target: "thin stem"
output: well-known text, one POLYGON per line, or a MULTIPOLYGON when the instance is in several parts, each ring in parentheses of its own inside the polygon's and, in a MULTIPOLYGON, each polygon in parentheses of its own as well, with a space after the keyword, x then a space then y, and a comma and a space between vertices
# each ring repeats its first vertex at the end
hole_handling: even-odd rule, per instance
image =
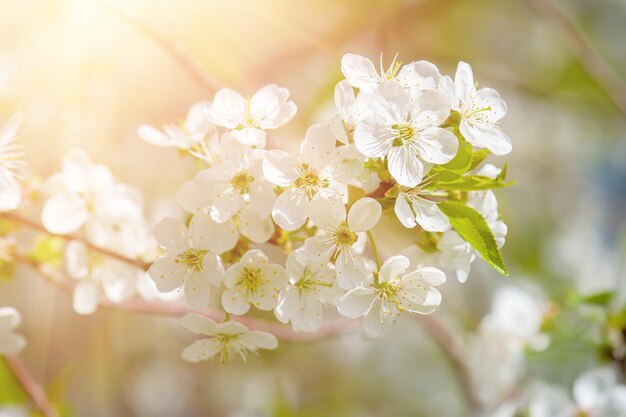
POLYGON ((377 270, 380 270, 381 264, 379 255, 375 241, 371 232, 369 229, 366 233, 371 247, 373 252, 375 261, 377 268, 377 270))
POLYGON ((46 417, 58 417, 58 413, 51 404, 43 388, 32 376, 25 365, 19 357, 15 356, 6 356, 5 361, 24 391, 30 399, 34 406, 46 417))
POLYGON ((42 225, 30 219, 13 212, 0 213, 0 218, 5 218, 12 221, 18 222, 24 225, 56 237, 62 238, 67 241, 72 241, 74 240, 79 241, 92 250, 126 263, 133 265, 141 269, 146 270, 149 268, 150 264, 137 259, 133 259, 112 251, 93 244, 81 237, 71 234, 64 235, 52 233, 49 231, 42 225))
POLYGON ((466 367, 461 348, 456 342, 449 331, 433 316, 420 316, 418 321, 427 333, 432 337, 446 357, 456 375, 469 406, 474 411, 480 411, 481 407, 481 402, 476 391, 474 389, 474 385, 468 368, 466 367))
POLYGON ((541 17, 545 18, 559 33, 565 42, 571 53, 575 55, 586 71, 598 84, 620 112, 626 117, 626 84, 601 54, 596 49, 572 18, 553 0, 526 0, 533 11, 541 17))
POLYGON ((135 16, 125 13, 109 3, 105 0, 97 1, 102 7, 123 20, 156 43, 175 59, 196 81, 209 91, 214 91, 220 88, 221 83, 208 75, 206 71, 197 64, 187 51, 172 42, 153 28, 135 16))

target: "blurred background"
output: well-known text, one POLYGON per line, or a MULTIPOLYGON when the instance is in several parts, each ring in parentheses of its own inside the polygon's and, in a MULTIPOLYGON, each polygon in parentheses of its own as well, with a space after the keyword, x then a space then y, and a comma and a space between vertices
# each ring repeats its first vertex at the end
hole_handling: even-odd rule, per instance
MULTIPOLYGON (((119 180, 143 189, 151 222, 174 210, 173 191, 194 174, 196 166, 167 149, 150 146, 139 138, 135 129, 144 122, 158 126, 183 118, 191 104, 211 98, 217 89, 227 86, 249 95, 268 82, 287 87, 299 108, 295 120, 271 135, 271 145, 294 150, 310 123, 330 120, 334 84, 341 79, 340 58, 349 51, 377 59, 381 51, 389 61, 397 52, 402 62, 424 59, 437 64, 442 73, 453 75, 459 59, 472 64, 477 82, 497 89, 508 103, 509 112, 501 125, 513 140, 514 152, 491 162, 509 165, 509 177, 517 180, 515 187, 497 192, 501 216, 510 228, 503 254, 512 276, 504 279, 479 260, 463 287, 451 278, 443 288, 444 302, 435 315, 466 342, 490 309, 496 289, 515 285, 561 313, 550 329, 552 342, 550 349, 528 353, 523 376, 569 387, 580 371, 606 360, 597 332, 602 333, 607 310, 569 308, 581 297, 606 292, 613 294, 610 310, 622 312, 626 285, 626 1, 622 0, 402 0, 387 1, 167 0, 0 0, 0 122, 21 109, 25 117, 19 140, 26 145, 29 174, 42 179, 59 170, 62 156, 74 146, 87 150, 96 162, 108 165, 119 180), (182 66, 175 54, 186 55, 203 74, 204 83, 182 66)), ((76 316, 66 296, 23 269, 18 278, 0 286, 0 304, 17 307, 25 320, 20 330, 30 342, 22 356, 36 378, 46 384, 53 399, 70 416, 453 416, 472 415, 455 370, 436 342, 412 319, 403 320, 384 340, 364 344, 353 334, 307 343, 283 343, 277 351, 265 352, 245 365, 186 364, 178 356, 192 338, 173 319, 107 310, 88 316, 76 316)), ((0 402, 17 401, 7 377, 0 379, 0 402)))

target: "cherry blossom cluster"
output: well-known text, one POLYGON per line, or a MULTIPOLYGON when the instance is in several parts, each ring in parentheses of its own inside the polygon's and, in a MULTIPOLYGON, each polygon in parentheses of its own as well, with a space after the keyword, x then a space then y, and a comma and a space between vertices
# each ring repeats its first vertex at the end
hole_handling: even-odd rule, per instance
POLYGON ((403 66, 394 59, 390 67, 378 69, 365 57, 349 54, 342 58, 343 79, 335 88, 336 115, 328 123, 309 126, 296 155, 281 149, 266 149, 268 134, 290 121, 297 112, 287 89, 271 84, 248 97, 230 89, 218 90, 212 101, 194 104, 181 127, 165 126, 162 131, 147 125, 139 127, 139 135, 151 144, 177 149, 204 162, 207 166, 179 188, 176 199, 188 214, 188 220, 165 218, 155 227, 155 236, 163 251, 148 271, 159 290, 168 292, 180 289, 192 309, 207 307, 215 293, 229 320, 221 325, 195 315, 185 318, 186 327, 213 339, 185 350, 185 358, 194 361, 212 357, 221 350, 223 361, 243 349, 266 348, 272 344, 252 336, 242 339, 245 329, 229 322, 254 310, 273 311, 279 322, 290 323, 294 331, 317 331, 331 312, 361 320, 360 333, 366 339, 384 336, 401 313, 429 314, 442 303, 438 287, 445 282, 445 271, 454 273, 464 282, 477 253, 468 238, 459 233, 438 205, 447 200, 470 208, 488 227, 496 253, 504 241, 506 226, 498 218, 497 202, 491 189, 503 186, 501 169, 481 163, 488 154, 503 155, 511 150, 510 140, 497 125, 506 112, 506 105, 495 90, 476 87, 470 65, 460 62, 454 79, 442 75, 434 64, 421 60, 403 66), (373 232, 383 215, 411 230, 404 252, 381 260, 385 247, 378 253, 373 232))

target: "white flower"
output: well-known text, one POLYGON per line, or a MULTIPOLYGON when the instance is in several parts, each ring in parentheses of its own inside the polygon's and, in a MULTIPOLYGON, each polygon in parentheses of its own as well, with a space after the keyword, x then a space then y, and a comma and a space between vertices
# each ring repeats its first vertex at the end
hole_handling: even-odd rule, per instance
POLYGON ((573 402, 562 388, 543 385, 537 386, 534 393, 531 397, 529 407, 529 417, 571 417, 576 416, 599 417, 623 417, 626 413, 626 385, 620 384, 618 377, 614 369, 607 367, 597 367, 589 370, 580 375, 573 384, 573 402))
POLYGON ((429 89, 435 89, 440 76, 439 72, 436 66, 429 62, 425 61, 412 62, 401 67, 401 64, 394 59, 387 70, 383 69, 382 58, 382 53, 380 59, 380 72, 377 72, 376 68, 371 60, 362 56, 354 54, 347 54, 343 56, 341 64, 342 71, 347 81, 354 87, 359 89, 367 94, 371 94, 380 86, 394 80, 399 83, 402 87, 411 90, 412 92, 429 89))
POLYGON ((0 355, 7 355, 14 354, 22 350, 26 345, 26 340, 20 335, 12 331, 21 324, 21 317, 18 311, 11 307, 2 307, 0 310, 0 355))
POLYGON ((276 306, 278 293, 287 283, 288 279, 285 269, 277 264, 270 264, 266 255, 260 249, 253 249, 245 253, 240 261, 229 267, 224 276, 224 282, 226 289, 222 296, 222 305, 227 312, 237 315, 245 314, 252 304, 260 310, 271 310, 276 306))
POLYGON ((350 163, 345 162, 335 145, 336 141, 332 132, 328 127, 317 124, 308 129, 305 138, 301 144, 299 157, 293 156, 282 150, 272 150, 267 152, 263 164, 263 171, 266 178, 273 183, 282 187, 289 187, 277 198, 272 211, 272 216, 274 220, 282 229, 290 231, 297 229, 303 225, 309 216, 313 201, 320 199, 335 199, 342 201, 347 200, 347 183, 353 178, 356 171, 360 168, 360 164, 350 163))
POLYGON ((146 124, 139 126, 138 131, 139 136, 147 142, 154 145, 162 147, 175 147, 185 151, 189 151, 192 155, 202 159, 207 159, 206 145, 204 143, 205 138, 211 133, 215 131, 215 126, 209 122, 206 113, 206 107, 211 104, 208 102, 200 102, 193 105, 190 109, 185 120, 177 126, 172 124, 163 126, 163 133, 152 126, 146 124))
POLYGON ((266 143, 266 130, 275 129, 282 126, 288 122, 296 115, 297 107, 292 101, 288 101, 289 90, 270 84, 260 89, 251 97, 246 98, 236 91, 227 88, 216 92, 213 103, 208 108, 208 119, 215 124, 232 130, 232 135, 242 144, 264 148, 266 143))
POLYGON ((440 210, 436 201, 433 201, 431 197, 432 193, 420 186, 413 188, 402 187, 396 199, 394 207, 395 213, 401 223, 408 228, 412 228, 419 224, 425 231, 432 232, 442 232, 450 229, 450 224, 448 218, 440 210))
POLYGON ((77 281, 73 294, 73 308, 79 314, 90 314, 96 311, 102 293, 110 300, 116 303, 120 303, 129 299, 134 295, 137 281, 144 274, 143 270, 113 258, 89 250, 86 245, 79 241, 70 241, 66 247, 65 259, 68 275, 77 281))
POLYGON ((297 260, 297 250, 289 255, 286 262, 286 271, 289 278, 289 284, 279 292, 278 303, 275 310, 275 314, 279 321, 286 323, 291 322, 294 331, 314 331, 320 328, 323 322, 323 315, 324 307, 336 302, 339 291, 335 284, 336 272, 329 267, 327 262, 321 261, 310 261, 303 264, 297 260))
POLYGON ((345 316, 352 318, 364 317, 361 323, 360 331, 363 338, 370 339, 384 336, 402 311, 407 311, 411 313, 428 314, 433 312, 441 303, 441 293, 433 287, 445 283, 445 274, 436 268, 426 267, 409 272, 410 260, 404 256, 393 256, 385 261, 377 274, 377 278, 369 282, 364 286, 358 287, 345 294, 339 301, 337 306, 340 313, 345 316))
POLYGON ((211 286, 219 286, 222 280, 223 268, 218 254, 233 248, 236 243, 223 225, 215 222, 206 214, 197 214, 192 219, 188 228, 173 218, 164 218, 155 228, 154 233, 158 242, 166 251, 166 255, 153 263, 148 272, 160 291, 171 291, 177 288, 184 287, 185 298, 192 308, 198 308, 205 307, 209 301, 211 286))
POLYGON ((72 233, 78 229, 86 223, 88 236, 97 239, 113 218, 121 219, 142 218, 142 209, 141 198, 135 190, 125 185, 116 183, 109 169, 102 165, 94 164, 86 153, 80 150, 73 150, 68 153, 63 160, 62 172, 51 177, 48 181, 48 186, 51 191, 51 196, 47 199, 42 212, 42 221, 47 230, 53 233, 64 234, 72 233))
POLYGON ((330 121, 329 126, 335 135, 337 140, 344 144, 354 143, 353 136, 357 123, 367 115, 368 111, 365 101, 365 95, 355 96, 353 88, 347 80, 343 80, 336 84, 334 92, 334 100, 338 114, 330 121))
POLYGON ((22 117, 21 113, 17 113, 0 129, 0 212, 5 211, 13 210, 17 208, 21 202, 21 192, 18 180, 18 172, 24 164, 23 157, 22 146, 15 143, 17 132, 21 125, 22 121, 22 117))
POLYGON ((362 264, 355 259, 355 254, 361 251, 366 238, 365 233, 374 227, 379 221, 382 210, 381 206, 376 200, 366 197, 355 202, 346 217, 346 209, 344 205, 334 200, 314 200, 310 213, 311 219, 319 229, 320 234, 306 239, 299 256, 302 261, 311 260, 331 261, 335 263, 338 283, 343 289, 351 289, 364 279, 366 272, 362 264))
POLYGON ((412 260, 413 266, 428 265, 433 265, 445 271, 453 271, 461 283, 465 282, 468 278, 472 263, 476 258, 476 252, 471 245, 461 238, 455 230, 449 230, 442 233, 436 233, 426 232, 425 237, 418 245, 410 246, 400 253, 412 260))
POLYGON ((195 363, 210 359, 219 354, 220 362, 225 363, 241 358, 246 363, 248 352, 256 353, 258 349, 277 349, 278 341, 272 334, 260 331, 251 331, 244 325, 236 321, 227 321, 219 324, 210 319, 194 313, 184 315, 180 322, 183 327, 195 334, 202 335, 208 337, 196 341, 183 350, 182 355, 183 360, 195 363))
POLYGON ((512 150, 511 140, 500 128, 497 124, 506 114, 507 110, 506 104, 495 89, 483 88, 477 90, 474 81, 471 66, 464 62, 459 62, 454 81, 448 76, 442 77, 439 82, 439 88, 448 95, 452 102, 452 109, 458 111, 461 117, 459 128, 464 138, 475 147, 489 149, 494 155, 503 155, 508 153, 512 150))
POLYGON ((196 213, 208 210, 214 220, 221 223, 230 219, 238 213, 246 204, 261 220, 269 217, 276 197, 272 184, 264 177, 262 167, 265 151, 247 147, 232 139, 229 134, 224 134, 220 140, 220 150, 212 167, 198 173, 193 180, 187 182, 180 188, 177 194, 177 198, 187 212, 196 213))
POLYGON ((369 157, 378 158, 386 157, 389 172, 398 183, 406 187, 416 187, 433 164, 445 164, 455 157, 458 149, 458 141, 454 134, 449 131, 439 127, 449 115, 450 107, 448 98, 437 90, 427 90, 417 98, 412 97, 396 83, 389 83, 380 88, 368 100, 367 104, 370 108, 371 114, 357 124, 354 136, 356 146, 360 152, 369 157))

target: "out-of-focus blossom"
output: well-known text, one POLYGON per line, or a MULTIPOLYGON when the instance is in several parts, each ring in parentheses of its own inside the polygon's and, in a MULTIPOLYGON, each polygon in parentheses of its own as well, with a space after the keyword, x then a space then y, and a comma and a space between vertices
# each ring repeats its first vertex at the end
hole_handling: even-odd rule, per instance
POLYGON ((406 311, 410 313, 427 314, 431 313, 441 304, 441 293, 434 287, 445 283, 445 274, 436 268, 425 267, 409 272, 410 262, 408 258, 398 255, 387 259, 376 274, 376 279, 371 279, 363 286, 358 287, 345 294, 338 302, 338 310, 342 315, 352 318, 363 317, 360 327, 361 336, 365 339, 369 339, 381 337, 387 333, 402 311, 406 311))
POLYGON ((459 112, 461 118, 459 128, 464 138, 475 147, 489 149, 494 155, 503 155, 508 153, 512 150, 511 139, 498 127, 498 122, 506 115, 507 109, 506 104, 495 89, 487 88, 476 89, 472 70, 470 65, 464 62, 459 62, 454 81, 448 76, 441 77, 439 84, 441 90, 448 95, 452 102, 452 109, 459 112))
POLYGON ((277 349, 278 341, 272 334, 260 331, 251 331, 244 325, 235 321, 228 321, 219 323, 192 312, 181 319, 181 325, 188 330, 195 334, 206 336, 208 337, 196 341, 182 351, 182 359, 191 362, 199 362, 219 356, 219 361, 223 363, 241 359, 246 363, 248 352, 256 353, 257 349, 277 349))
POLYGON ((24 164, 22 146, 15 143, 17 132, 21 125, 22 121, 22 113, 16 113, 5 124, 0 131, 0 212, 16 209, 21 202, 22 195, 20 185, 18 181, 18 173, 24 164))
POLYGON ((289 90, 270 84, 260 89, 251 97, 247 98, 233 90, 226 88, 217 92, 212 103, 208 108, 208 119, 216 125, 230 129, 234 138, 243 144, 263 148, 266 143, 266 130, 271 130, 282 126, 288 122, 295 116, 297 108, 294 102, 289 100, 289 90))
POLYGON ((280 291, 275 312, 277 319, 284 323, 291 321, 294 331, 314 331, 320 328, 323 322, 323 313, 326 306, 334 304, 338 300, 339 290, 335 282, 336 275, 334 270, 329 267, 327 262, 321 261, 310 261, 303 263, 298 261, 296 252, 292 252, 288 257, 286 263, 286 270, 289 281, 288 285, 280 291))
POLYGON ((26 341, 24 337, 13 331, 21 324, 21 317, 18 311, 11 307, 2 307, 0 310, 0 354, 4 355, 17 353, 26 346, 26 341))

